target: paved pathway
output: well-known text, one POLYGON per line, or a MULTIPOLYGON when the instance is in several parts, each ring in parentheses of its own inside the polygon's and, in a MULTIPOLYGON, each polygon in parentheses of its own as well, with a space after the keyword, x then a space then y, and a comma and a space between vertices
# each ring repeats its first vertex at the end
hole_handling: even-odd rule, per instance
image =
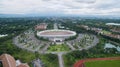
POLYGON ((67 42, 67 44, 72 50, 76 50, 75 49, 71 44, 67 42))
POLYGON ((58 55, 59 65, 59 67, 64 67, 64 63, 62 55, 64 54, 61 53, 56 54, 58 55))
POLYGON ((44 54, 45 52, 50 45, 48 44, 41 50, 44 54))

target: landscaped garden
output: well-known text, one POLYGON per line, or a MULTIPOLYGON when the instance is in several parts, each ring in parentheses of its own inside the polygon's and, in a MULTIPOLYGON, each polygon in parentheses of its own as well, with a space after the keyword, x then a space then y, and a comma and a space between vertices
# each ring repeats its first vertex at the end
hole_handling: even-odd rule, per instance
POLYGON ((69 51, 70 49, 66 44, 62 44, 58 45, 54 44, 55 45, 52 45, 48 48, 48 52, 54 51, 58 52, 63 51, 69 51))

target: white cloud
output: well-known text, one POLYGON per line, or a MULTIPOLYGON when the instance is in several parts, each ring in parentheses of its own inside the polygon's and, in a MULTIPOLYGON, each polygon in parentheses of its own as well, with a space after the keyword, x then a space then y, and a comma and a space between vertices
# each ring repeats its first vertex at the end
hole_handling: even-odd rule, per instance
POLYGON ((120 15, 120 4, 119 6, 120 0, 0 0, 0 14, 38 14, 36 13, 41 14, 46 14, 44 13, 50 14, 48 13, 53 14, 57 13, 66 14, 75 14, 80 15, 78 14, 82 15, 80 14, 85 15, 83 14, 87 15, 85 14, 94 15, 98 14, 101 15, 120 15))

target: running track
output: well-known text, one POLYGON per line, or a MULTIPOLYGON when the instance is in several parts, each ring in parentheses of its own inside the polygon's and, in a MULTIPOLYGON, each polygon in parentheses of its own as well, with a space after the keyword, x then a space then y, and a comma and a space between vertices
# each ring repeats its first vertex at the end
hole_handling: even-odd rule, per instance
POLYGON ((94 61, 102 60, 100 61, 105 60, 120 60, 120 57, 112 57, 108 58, 94 58, 81 60, 75 63, 74 66, 75 67, 85 67, 84 64, 85 62, 94 61))

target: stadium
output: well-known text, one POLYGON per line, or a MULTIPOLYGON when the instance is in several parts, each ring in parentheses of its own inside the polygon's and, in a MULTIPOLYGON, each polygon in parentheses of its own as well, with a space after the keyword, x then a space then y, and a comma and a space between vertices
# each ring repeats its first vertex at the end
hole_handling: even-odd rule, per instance
POLYGON ((65 39, 76 35, 76 32, 68 30, 61 30, 55 29, 57 30, 53 29, 55 30, 46 30, 38 32, 37 31, 37 36, 49 39, 51 41, 57 42, 61 42, 65 40, 65 39))

